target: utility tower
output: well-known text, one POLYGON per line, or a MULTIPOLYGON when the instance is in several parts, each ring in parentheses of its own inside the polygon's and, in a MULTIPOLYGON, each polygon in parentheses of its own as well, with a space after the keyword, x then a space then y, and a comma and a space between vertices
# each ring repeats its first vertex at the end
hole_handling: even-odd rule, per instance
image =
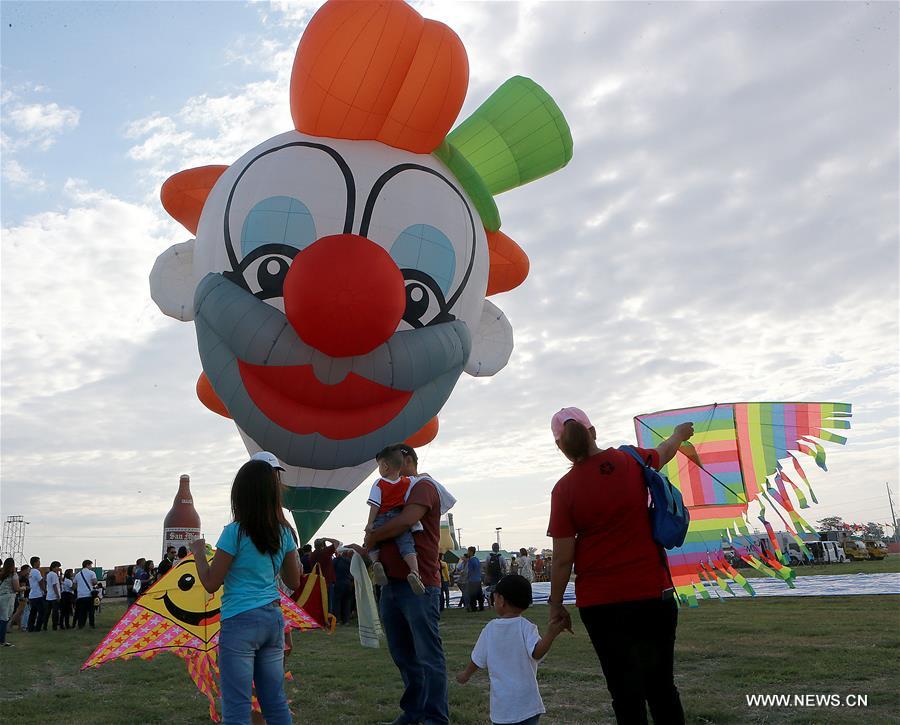
POLYGON ((24 559, 25 526, 29 523, 25 521, 23 516, 18 515, 16 516, 7 516, 4 524, 2 544, 0 548, 0 558, 12 557, 18 566, 24 559))

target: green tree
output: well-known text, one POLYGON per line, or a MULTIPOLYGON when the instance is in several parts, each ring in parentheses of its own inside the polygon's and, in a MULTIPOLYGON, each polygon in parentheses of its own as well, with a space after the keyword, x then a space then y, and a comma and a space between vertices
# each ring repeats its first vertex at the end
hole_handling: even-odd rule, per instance
POLYGON ((836 516, 832 516, 821 519, 817 522, 818 528, 820 532, 843 530, 844 524, 842 517, 836 516))
POLYGON ((868 535, 879 539, 884 538, 884 530, 882 525, 872 522, 868 522, 865 526, 865 533, 868 535))

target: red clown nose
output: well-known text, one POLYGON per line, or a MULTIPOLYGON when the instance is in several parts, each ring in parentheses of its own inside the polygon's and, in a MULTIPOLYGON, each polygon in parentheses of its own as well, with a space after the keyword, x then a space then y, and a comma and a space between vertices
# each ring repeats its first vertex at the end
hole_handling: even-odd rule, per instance
POLYGON ((396 329, 405 309, 405 286, 402 274, 386 250, 366 238, 353 234, 340 234, 322 238, 296 255, 285 279, 283 291, 286 316, 298 335, 308 344, 333 357, 344 357, 366 354, 387 340, 396 329))

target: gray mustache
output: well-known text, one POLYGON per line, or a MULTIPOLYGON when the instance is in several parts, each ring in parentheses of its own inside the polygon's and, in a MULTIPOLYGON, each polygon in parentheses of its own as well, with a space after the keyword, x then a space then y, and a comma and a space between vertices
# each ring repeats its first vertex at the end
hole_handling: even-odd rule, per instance
POLYGON ((317 378, 323 383, 331 385, 339 383, 351 372, 364 378, 397 390, 414 391, 443 374, 466 363, 471 351, 471 337, 466 323, 458 320, 412 330, 396 332, 384 343, 365 355, 342 358, 331 357, 308 345, 297 335, 284 313, 261 300, 217 273, 208 273, 196 288, 194 300, 195 322, 199 322, 218 338, 217 344, 225 345, 238 359, 251 364, 271 366, 311 365, 317 378))

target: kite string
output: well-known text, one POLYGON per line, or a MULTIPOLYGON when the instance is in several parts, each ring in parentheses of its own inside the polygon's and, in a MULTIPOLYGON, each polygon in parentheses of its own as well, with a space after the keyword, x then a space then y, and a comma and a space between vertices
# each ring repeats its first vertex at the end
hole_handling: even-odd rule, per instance
MULTIPOLYGON (((702 462, 696 464, 700 469, 704 471, 715 481, 727 490, 740 501, 747 503, 744 495, 738 493, 703 466, 702 462)), ((708 434, 718 404, 716 402, 712 407, 707 425, 703 435, 708 434)), ((662 440, 665 440, 662 434, 654 429, 639 417, 637 420, 651 432, 662 440)))

